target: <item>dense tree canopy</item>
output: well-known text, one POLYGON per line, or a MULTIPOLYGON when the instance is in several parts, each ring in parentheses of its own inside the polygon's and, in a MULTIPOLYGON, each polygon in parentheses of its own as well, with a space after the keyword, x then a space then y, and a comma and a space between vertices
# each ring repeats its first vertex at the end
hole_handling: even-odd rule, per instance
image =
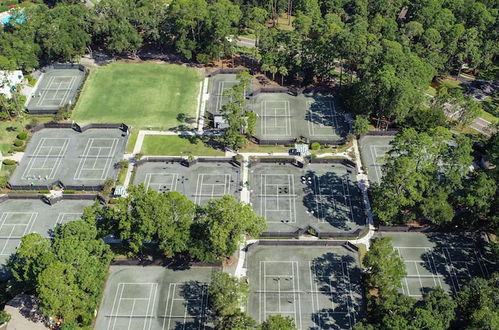
POLYGON ((41 301, 40 310, 44 315, 61 319, 66 323, 71 323, 81 326, 87 326, 91 324, 95 310, 99 304, 105 279, 112 256, 109 247, 102 240, 97 238, 97 229, 94 222, 83 220, 76 220, 63 225, 56 228, 53 240, 47 239, 36 233, 29 234, 21 239, 21 243, 14 256, 9 262, 8 267, 13 277, 12 281, 13 294, 23 292, 36 295, 41 301))
POLYGON ((412 128, 404 130, 396 136, 392 144, 392 149, 383 168, 384 177, 380 185, 373 187, 373 211, 382 222, 389 224, 399 223, 420 218, 425 218, 436 224, 443 224, 452 220, 454 216, 454 210, 450 202, 450 195, 462 188, 462 181, 468 175, 472 160, 472 149, 470 140, 465 135, 460 135, 453 139, 450 131, 442 127, 436 127, 423 132, 418 132, 412 128))

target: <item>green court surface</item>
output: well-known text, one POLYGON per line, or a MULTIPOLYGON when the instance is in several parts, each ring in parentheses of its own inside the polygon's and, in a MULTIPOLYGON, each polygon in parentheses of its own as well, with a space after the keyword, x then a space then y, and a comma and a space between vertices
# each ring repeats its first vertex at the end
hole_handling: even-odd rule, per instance
POLYGON ((340 164, 308 164, 301 168, 291 164, 269 163, 255 163, 250 165, 250 199, 254 209, 258 214, 265 217, 268 225, 267 232, 272 233, 293 233, 300 229, 310 226, 320 233, 335 232, 352 232, 366 225, 365 209, 363 205, 362 197, 356 181, 355 170, 340 164))
POLYGON ((403 279, 401 292, 412 297, 420 298, 424 292, 437 287, 441 287, 449 293, 456 293, 465 284, 475 277, 487 277, 498 269, 496 264, 491 263, 483 242, 479 237, 471 236, 464 236, 448 233, 385 233, 377 234, 381 237, 391 237, 393 241, 393 246, 404 261, 408 275, 403 279))
POLYGON ((360 144, 362 160, 363 165, 367 172, 369 180, 374 183, 378 183, 381 182, 382 174, 382 168, 385 163, 385 159, 386 155, 391 149, 390 143, 394 138, 394 136, 367 136, 361 137, 360 144))
POLYGON ((161 192, 177 191, 185 195, 194 202, 198 204, 203 204, 214 198, 219 198, 227 194, 235 196, 238 201, 240 197, 241 181, 241 175, 240 168, 232 165, 228 162, 216 161, 208 162, 199 162, 189 167, 182 165, 178 162, 148 162, 139 166, 136 170, 136 174, 134 180, 135 185, 142 183, 148 188, 161 192))
POLYGON ((346 121, 344 113, 340 109, 333 97, 316 95, 315 96, 302 94, 297 96, 284 93, 260 93, 250 99, 250 107, 257 115, 257 124, 256 137, 262 141, 289 141, 302 136, 314 141, 339 142, 346 136, 349 130, 349 126, 346 121))
POLYGON ((58 69, 43 74, 38 83, 36 91, 32 95, 27 106, 28 111, 31 113, 35 113, 38 111, 57 110, 66 104, 74 103, 77 92, 83 81, 85 74, 83 71, 76 69, 58 69))
MULTIPOLYGON (((48 237, 54 227, 72 220, 79 219, 83 213, 84 208, 93 204, 93 200, 63 200, 51 206, 40 199, 9 199, 0 203, 0 262, 3 266, 13 252, 14 253, 23 236, 33 232, 37 232, 44 236, 48 237)), ((0 268, 0 279, 6 276, 4 269, 0 268)))
POLYGON ((191 155, 196 156, 223 156, 225 153, 221 150, 215 149, 206 144, 198 138, 190 136, 188 137, 162 135, 145 135, 141 151, 144 155, 153 156, 187 156, 191 155))
POLYGON ((73 119, 80 124, 91 123, 125 123, 136 128, 145 129, 149 128, 165 130, 180 125, 176 118, 178 114, 183 113, 193 118, 197 116, 197 104, 202 76, 196 69, 175 65, 148 63, 113 63, 98 68, 91 72, 82 91, 73 114, 73 119))
POLYGON ((342 247, 282 246, 257 246, 249 249, 246 262, 250 292, 248 311, 251 316, 261 323, 271 315, 279 314, 293 319, 298 329, 351 329, 362 313, 362 299, 361 272, 357 254, 342 247))
POLYGON ((117 179, 118 170, 115 164, 122 159, 127 139, 127 135, 119 129, 89 129, 82 133, 76 131, 72 129, 43 129, 33 135, 27 147, 23 158, 8 182, 16 189, 27 189, 41 186, 48 187, 58 181, 62 182, 65 186, 69 186, 83 190, 103 184, 107 178, 117 179))
POLYGON ((222 106, 230 101, 229 97, 225 95, 225 92, 233 87, 239 83, 239 81, 236 74, 219 74, 214 76, 209 79, 209 99, 206 110, 214 115, 219 115, 221 110, 222 106))
POLYGON ((98 313, 94 329, 104 330, 142 329, 149 330, 182 329, 201 329, 210 328, 213 320, 207 293, 211 276, 218 269, 208 267, 177 270, 156 266, 111 266, 109 275, 104 292, 104 296, 98 313))

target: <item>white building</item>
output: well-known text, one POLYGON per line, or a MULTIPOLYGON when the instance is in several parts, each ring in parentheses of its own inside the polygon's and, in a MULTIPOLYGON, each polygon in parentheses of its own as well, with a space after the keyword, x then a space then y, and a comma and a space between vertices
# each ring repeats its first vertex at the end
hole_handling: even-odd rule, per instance
POLYGON ((4 94, 9 98, 13 97, 11 92, 12 88, 18 85, 22 82, 23 78, 23 76, 22 71, 18 70, 14 71, 0 71, 0 94, 4 94))

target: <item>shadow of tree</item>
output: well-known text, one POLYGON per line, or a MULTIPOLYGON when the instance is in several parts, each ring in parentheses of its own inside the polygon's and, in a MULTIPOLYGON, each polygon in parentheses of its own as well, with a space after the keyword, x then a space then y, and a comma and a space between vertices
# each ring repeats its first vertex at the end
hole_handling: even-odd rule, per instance
POLYGON ((305 120, 319 126, 331 127, 332 133, 340 136, 345 135, 346 131, 345 132, 346 123, 345 119, 343 115, 333 104, 333 99, 315 95, 311 97, 307 97, 307 101, 310 105, 309 111, 306 112, 305 116, 305 120))
MULTIPOLYGON (((493 261, 494 258, 488 244, 483 239, 479 233, 468 233, 462 234, 438 232, 426 233, 426 235, 429 241, 434 243, 435 247, 422 254, 423 265, 425 269, 432 274, 442 276, 443 282, 449 286, 454 294, 465 284, 475 277, 487 278, 493 273, 499 270, 499 265, 493 261)), ((427 287, 423 287, 422 292, 428 291, 432 288, 427 287)))
POLYGON ((336 228, 343 230, 353 230, 352 225, 365 225, 361 221, 363 218, 364 210, 360 191, 356 183, 351 180, 347 174, 340 176, 332 171, 319 176, 313 171, 307 171, 304 177, 307 184, 304 190, 305 194, 303 198, 303 203, 307 210, 312 214, 320 221, 324 221, 336 228))
POLYGON ((208 295, 208 284, 200 281, 188 281, 183 284, 180 290, 180 294, 184 300, 187 315, 187 319, 176 323, 175 329, 213 329, 206 324, 212 323, 214 314, 208 295))
POLYGON ((313 260, 311 266, 311 270, 314 275, 314 285, 319 293, 313 293, 321 296, 321 299, 315 298, 318 303, 322 302, 321 306, 317 306, 320 310, 312 314, 312 321, 321 329, 340 329, 351 328, 357 319, 357 315, 362 313, 362 301, 361 270, 357 263, 356 259, 348 255, 339 255, 329 252, 313 260), (331 309, 326 307, 331 305, 331 309))

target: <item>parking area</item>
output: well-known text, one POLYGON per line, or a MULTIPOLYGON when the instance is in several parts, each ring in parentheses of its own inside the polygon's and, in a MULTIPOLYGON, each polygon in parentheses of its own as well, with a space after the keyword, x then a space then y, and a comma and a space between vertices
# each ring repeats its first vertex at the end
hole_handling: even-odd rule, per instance
POLYGON ((240 168, 231 164, 227 158, 226 160, 200 161, 187 167, 178 160, 173 161, 147 162, 137 167, 134 183, 139 184, 143 183, 148 188, 161 192, 177 191, 185 195, 194 202, 200 205, 204 204, 214 198, 219 198, 225 195, 232 195, 238 199, 240 198, 241 180, 241 175, 240 168))
POLYGON ((250 289, 250 295, 248 307, 248 313, 260 323, 267 319, 271 315, 278 314, 291 317, 294 321, 298 329, 348 329, 352 327, 362 313, 362 300, 361 273, 357 254, 340 246, 317 247, 311 246, 262 245, 249 248, 246 264, 250 289))
POLYGON ((382 168, 386 161, 385 160, 386 155, 391 149, 390 143, 394 138, 394 136, 372 136, 366 135, 361 138, 360 143, 361 152, 362 160, 363 165, 367 172, 369 180, 373 183, 377 183, 381 182, 382 174, 382 168))
POLYGON ((249 102, 250 109, 257 114, 257 124, 256 137, 262 141, 275 141, 275 143, 279 143, 293 140, 299 137, 305 137, 313 141, 324 141, 334 143, 340 142, 345 137, 349 130, 349 126, 343 113, 332 96, 314 95, 310 95, 302 94, 295 96, 285 93, 259 93, 251 98, 249 102))
POLYGON ((469 237, 448 233, 379 233, 378 236, 392 237, 394 247, 405 263, 407 274, 403 281, 401 292, 409 296, 420 298, 424 292, 439 286, 449 293, 456 293, 463 285, 475 277, 488 277, 493 271, 497 270, 497 265, 491 263, 487 253, 483 248, 483 244, 478 237, 469 237))
POLYGON ((127 139, 127 134, 118 129, 89 129, 82 133, 76 131, 72 129, 58 129, 44 129, 34 134, 19 165, 14 172, 9 182, 13 189, 32 189, 29 187, 48 187, 59 181, 66 186, 83 190, 102 185, 107 178, 115 179, 119 169, 115 166, 122 158, 127 139))
POLYGON ((288 163, 280 162, 271 163, 267 162, 250 164, 250 199, 254 209, 258 214, 265 217, 268 225, 267 231, 275 233, 293 233, 300 229, 310 227, 321 233, 336 232, 351 232, 366 225, 365 211, 361 194, 356 181, 355 170, 339 163, 308 164, 303 167, 288 163))
POLYGON ((211 274, 220 269, 208 267, 192 267, 188 269, 179 270, 156 266, 111 266, 100 308, 97 317, 95 325, 96 330, 144 329, 148 330, 181 329, 203 329, 212 327, 210 305, 208 299, 208 290, 211 274))
MULTIPOLYGON (((40 199, 8 199, 0 203, 0 263, 3 265, 17 248, 22 237, 32 232, 36 232, 48 237, 51 234, 54 227, 73 220, 79 219, 83 213, 84 208, 93 204, 93 200, 63 200, 53 205, 50 205, 40 199)), ((4 269, 0 269, 0 279, 5 277, 4 269)))
POLYGON ((42 74, 36 89, 29 100, 27 108, 30 113, 53 111, 54 113, 66 104, 71 104, 75 102, 77 92, 83 82, 85 74, 82 70, 75 68, 71 69, 55 69, 42 74))

